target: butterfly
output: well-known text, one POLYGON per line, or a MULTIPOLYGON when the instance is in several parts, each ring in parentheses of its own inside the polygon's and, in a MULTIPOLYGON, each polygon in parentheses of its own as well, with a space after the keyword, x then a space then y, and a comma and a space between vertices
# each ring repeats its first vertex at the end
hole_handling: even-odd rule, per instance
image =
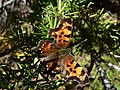
POLYGON ((68 80, 70 80, 68 79, 74 80, 74 78, 80 79, 77 81, 80 81, 80 85, 82 83, 88 83, 88 79, 87 75, 83 69, 77 62, 70 53, 70 50, 67 48, 70 43, 70 38, 72 31, 72 20, 69 18, 65 18, 63 19, 62 19, 58 27, 53 29, 50 29, 49 31, 49 35, 53 37, 56 41, 56 43, 50 40, 40 40, 38 44, 37 48, 40 53, 41 56, 45 57, 42 62, 43 62, 42 65, 44 65, 46 69, 46 73, 49 74, 50 74, 51 77, 56 78, 54 77, 59 77, 59 75, 64 78, 68 80))

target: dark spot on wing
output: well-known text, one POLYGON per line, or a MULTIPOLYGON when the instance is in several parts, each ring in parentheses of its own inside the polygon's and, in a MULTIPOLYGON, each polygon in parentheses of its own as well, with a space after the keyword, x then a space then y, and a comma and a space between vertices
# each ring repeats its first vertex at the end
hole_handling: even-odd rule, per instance
POLYGON ((74 70, 73 73, 76 73, 76 70, 74 70))
POLYGON ((59 40, 57 41, 60 42, 63 40, 61 39, 59 40))
POLYGON ((65 37, 70 38, 70 34, 68 35, 64 35, 65 37))
POLYGON ((70 65, 67 65, 67 67, 70 67, 70 65))
POLYGON ((59 34, 59 38, 62 38, 61 34, 60 36, 59 34))
POLYGON ((72 68, 70 68, 71 73, 72 72, 72 68))
POLYGON ((52 49, 52 47, 49 48, 52 49))
POLYGON ((64 34, 63 30, 61 33, 62 34, 64 34))
POLYGON ((73 60, 69 63, 72 64, 73 64, 74 60, 73 60))
POLYGON ((50 44, 50 46, 55 46, 52 44, 50 44))
POLYGON ((79 67, 81 66, 77 63, 75 67, 74 68, 75 70, 78 66, 79 67))
POLYGON ((63 40, 63 42, 67 42, 69 41, 63 40))

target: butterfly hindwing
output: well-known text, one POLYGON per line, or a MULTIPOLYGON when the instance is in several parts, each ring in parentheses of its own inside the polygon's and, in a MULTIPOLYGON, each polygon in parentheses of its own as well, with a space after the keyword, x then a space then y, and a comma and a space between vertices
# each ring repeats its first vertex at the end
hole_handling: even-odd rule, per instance
POLYGON ((81 66, 80 67, 80 63, 79 65, 75 59, 74 61, 74 59, 71 55, 67 54, 64 58, 64 67, 66 68, 64 68, 66 71, 66 77, 68 78, 72 76, 75 76, 79 78, 80 77, 81 77, 80 80, 83 81, 85 80, 86 76, 85 72, 81 66))

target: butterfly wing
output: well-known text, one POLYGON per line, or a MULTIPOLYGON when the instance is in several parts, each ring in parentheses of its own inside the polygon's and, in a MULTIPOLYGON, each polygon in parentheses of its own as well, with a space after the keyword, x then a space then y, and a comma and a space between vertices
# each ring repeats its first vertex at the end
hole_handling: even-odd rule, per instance
POLYGON ((58 59, 57 58, 56 53, 57 55, 57 50, 59 49, 57 45, 53 44, 55 43, 49 40, 40 40, 38 44, 37 49, 40 55, 38 55, 43 57, 43 62, 41 59, 41 62, 44 66, 46 69, 50 71, 51 70, 52 71, 56 68, 58 59))
POLYGON ((84 81, 86 77, 86 74, 82 67, 83 66, 79 66, 81 65, 76 62, 78 61, 75 61, 73 57, 71 55, 67 54, 64 58, 64 65, 67 73, 66 74, 67 79, 68 78, 72 76, 76 76, 76 77, 80 78, 81 81, 84 81))
POLYGON ((72 23, 71 19, 67 18, 63 19, 62 19, 60 23, 59 27, 58 27, 54 29, 50 29, 49 34, 55 38, 56 40, 57 45, 61 48, 66 48, 69 44, 70 34, 71 36, 72 23))
POLYGON ((44 56, 47 56, 51 54, 56 54, 57 50, 58 50, 58 46, 55 45, 54 42, 53 42, 49 40, 40 40, 37 47, 38 51, 40 51, 40 54, 44 56))
MULTIPOLYGON (((66 81, 67 82, 72 81, 72 83, 77 82, 78 83, 78 87, 83 88, 87 88, 89 85, 88 75, 87 74, 80 65, 80 64, 77 63, 77 61, 75 61, 73 57, 71 55, 67 54, 66 54, 64 58, 59 57, 59 60, 57 61, 60 61, 57 66, 57 69, 55 70, 62 71, 57 75, 55 76, 60 76, 64 78, 66 81), (63 63, 60 62, 64 61, 63 62, 63 63)), ((84 89, 79 89, 82 90, 84 89)), ((77 90, 79 90, 78 88, 77 90)), ((69 86, 69 83, 68 84, 69 86)))

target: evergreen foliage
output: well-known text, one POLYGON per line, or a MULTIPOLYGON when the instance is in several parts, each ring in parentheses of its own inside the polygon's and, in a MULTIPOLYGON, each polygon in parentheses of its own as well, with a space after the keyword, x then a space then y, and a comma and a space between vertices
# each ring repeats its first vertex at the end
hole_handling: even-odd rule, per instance
MULTIPOLYGON (((60 80, 52 82, 47 78, 42 77, 42 66, 38 64, 39 60, 37 58, 37 54, 32 49, 37 46, 39 40, 53 40, 48 34, 49 29, 57 27, 59 24, 60 19, 65 18, 71 18, 73 22, 73 26, 71 38, 70 42, 71 42, 69 47, 72 48, 72 52, 78 61, 86 70, 86 72, 88 68, 88 72, 93 78, 93 80, 90 80, 90 86, 89 90, 102 90, 105 88, 101 79, 94 60, 92 60, 93 51, 95 50, 99 58, 103 59, 99 62, 103 70, 105 70, 107 76, 113 86, 120 90, 120 70, 113 67, 114 68, 109 67, 105 62, 111 63, 119 67, 120 65, 120 30, 119 19, 114 16, 117 14, 119 18, 118 12, 112 14, 112 11, 105 7, 99 8, 94 0, 55 0, 57 1, 49 0, 29 0, 29 1, 23 0, 19 1, 9 0, 10 5, 5 4, 7 1, 2 0, 0 8, 0 30, 1 28, 0 35, 0 89, 6 89, 10 90, 14 89, 17 90, 21 89, 28 90, 42 90, 43 88, 48 90, 51 89, 57 89, 59 86, 64 84, 64 80, 60 80), (27 1, 23 3, 22 1, 27 1), (4 14, 5 12, 6 16, 4 14)), ((105 2, 102 2, 102 6, 103 4, 105 2)))

